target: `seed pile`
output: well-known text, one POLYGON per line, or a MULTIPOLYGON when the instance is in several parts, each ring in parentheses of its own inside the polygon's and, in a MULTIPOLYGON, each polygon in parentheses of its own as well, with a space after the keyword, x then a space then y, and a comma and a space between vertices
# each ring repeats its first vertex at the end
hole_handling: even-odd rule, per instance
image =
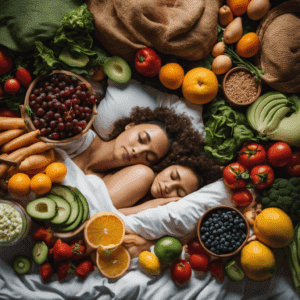
POLYGON ((216 254, 225 254, 230 253, 234 251, 239 248, 246 238, 246 225, 244 220, 236 211, 232 210, 218 209, 205 219, 200 229, 201 239, 205 246, 212 252, 216 254))
POLYGON ((253 75, 248 72, 241 70, 243 71, 236 71, 229 75, 225 83, 225 87, 227 95, 232 100, 237 103, 247 103, 253 100, 257 94, 258 90, 258 84, 253 75))

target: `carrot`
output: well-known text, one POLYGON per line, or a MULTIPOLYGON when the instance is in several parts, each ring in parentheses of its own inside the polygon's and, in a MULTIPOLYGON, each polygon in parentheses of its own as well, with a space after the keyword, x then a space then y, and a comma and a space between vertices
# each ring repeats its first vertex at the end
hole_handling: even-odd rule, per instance
POLYGON ((0 130, 15 129, 26 129, 26 125, 24 119, 22 118, 7 118, 3 119, 0 119, 0 130))
MULTIPOLYGON (((27 147, 20 148, 16 150, 7 156, 6 159, 12 160, 17 162, 18 163, 19 163, 27 157, 36 154, 41 153, 53 147, 54 147, 54 145, 43 143, 45 142, 38 142, 36 143, 31 145, 27 147)), ((10 166, 3 163, 1 164, 0 165, 0 180, 5 174, 10 166)))
POLYGON ((19 166, 19 171, 22 172, 27 173, 33 171, 34 173, 36 169, 43 169, 47 166, 54 161, 53 156, 54 151, 55 150, 51 149, 40 154, 32 155, 23 160, 19 166))
POLYGON ((40 134, 40 130, 35 130, 22 135, 14 139, 2 146, 1 152, 3 153, 10 152, 14 150, 31 144, 33 140, 35 140, 38 135, 40 134))
POLYGON ((233 21, 233 15, 231 10, 229 6, 225 5, 223 5, 219 10, 219 23, 222 27, 226 27, 227 25, 233 21))
POLYGON ((26 131, 27 130, 19 129, 13 129, 11 130, 7 130, 1 133, 0 134, 0 145, 6 144, 8 142, 25 133, 26 131))

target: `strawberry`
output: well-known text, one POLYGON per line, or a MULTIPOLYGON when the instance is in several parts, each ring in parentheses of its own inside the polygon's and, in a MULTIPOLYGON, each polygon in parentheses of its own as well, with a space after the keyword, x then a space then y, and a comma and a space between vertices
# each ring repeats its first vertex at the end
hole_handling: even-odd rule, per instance
POLYGON ((36 241, 40 240, 45 242, 46 244, 49 248, 53 246, 54 242, 52 238, 53 238, 53 233, 52 231, 41 226, 34 232, 33 237, 33 239, 36 241))
POLYGON ((41 266, 40 271, 40 275, 44 282, 48 281, 53 274, 54 272, 52 265, 49 263, 45 263, 41 266))
POLYGON ((92 264, 90 260, 87 260, 83 261, 77 266, 75 270, 75 274, 82 279, 85 279, 92 269, 92 264))
POLYGON ((60 262, 57 266, 58 280, 60 281, 66 278, 68 275, 73 273, 75 268, 71 261, 63 261, 65 262, 60 262))
POLYGON ((12 59, 6 51, 1 47, 0 50, 0 76, 1 76, 7 73, 12 69, 13 65, 13 61, 12 59))
POLYGON ((4 87, 4 91, 9 94, 15 94, 19 91, 21 86, 20 85, 19 81, 15 78, 10 78, 12 79, 9 79, 5 82, 4 87))
POLYGON ((57 262, 70 259, 73 257, 73 253, 70 246, 66 243, 62 242, 61 239, 58 239, 54 245, 53 250, 53 257, 55 262, 57 262))
POLYGON ((23 68, 19 68, 16 72, 16 74, 15 75, 19 82, 26 87, 29 87, 32 81, 32 78, 30 73, 27 69, 23 68))
POLYGON ((208 271, 215 277, 222 282, 224 280, 223 273, 223 264, 224 264, 222 259, 217 259, 213 261, 212 261, 209 266, 209 270, 208 271))
POLYGON ((70 245, 71 249, 73 253, 73 255, 72 259, 77 260, 81 258, 82 258, 86 251, 86 246, 84 245, 84 241, 79 239, 75 239, 77 240, 72 241, 70 245))

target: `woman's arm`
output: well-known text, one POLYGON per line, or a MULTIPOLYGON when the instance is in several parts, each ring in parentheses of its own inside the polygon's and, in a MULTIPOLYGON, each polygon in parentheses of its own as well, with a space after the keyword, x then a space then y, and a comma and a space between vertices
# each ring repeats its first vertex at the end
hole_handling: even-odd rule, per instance
POLYGON ((131 207, 123 208, 119 209, 118 211, 123 214, 125 215, 129 215, 138 213, 144 210, 152 208, 156 208, 156 207, 165 205, 171 202, 175 202, 181 199, 180 197, 173 197, 171 198, 159 198, 147 201, 139 205, 131 207))
POLYGON ((142 165, 134 165, 122 169, 114 174, 106 175, 103 180, 106 185, 113 204, 117 209, 131 206, 141 199, 147 195, 154 179, 154 173, 149 167, 142 165))

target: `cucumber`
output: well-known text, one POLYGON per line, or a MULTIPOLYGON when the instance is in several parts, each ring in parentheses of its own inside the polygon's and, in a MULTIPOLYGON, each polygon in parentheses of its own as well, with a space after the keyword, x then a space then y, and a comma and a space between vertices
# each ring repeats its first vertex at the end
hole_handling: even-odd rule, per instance
POLYGON ((27 204, 26 209, 27 213, 33 218, 40 220, 49 220, 56 216, 57 210, 57 206, 56 202, 49 198, 45 197, 35 199, 27 204))
POLYGON ((12 264, 13 268, 17 274, 27 274, 31 267, 31 263, 28 257, 27 257, 23 255, 18 255, 14 257, 12 264))
POLYGON ((259 122, 262 123, 263 123, 268 116, 269 116, 269 112, 274 108, 279 106, 280 105, 284 104, 286 107, 286 105, 288 102, 289 101, 285 98, 280 98, 282 99, 278 99, 271 101, 265 105, 265 106, 262 110, 260 116, 259 122))
POLYGON ((57 205, 57 215, 49 221, 53 224, 60 224, 65 223, 68 219, 71 213, 71 207, 70 203, 63 198, 59 196, 52 194, 48 194, 47 197, 55 201, 57 205))
MULTIPOLYGON (((64 224, 60 226, 54 226, 53 229, 64 232, 71 231, 75 230, 81 223, 82 218, 83 214, 83 206, 81 202, 78 198, 79 209, 77 217, 73 223, 69 225, 66 225, 64 224)), ((75 197, 78 197, 76 194, 75 193, 75 197)))
POLYGON ((48 248, 46 244, 42 241, 39 241, 34 244, 32 252, 32 257, 34 262, 40 265, 44 263, 47 259, 48 253, 48 248))
POLYGON ((78 196, 82 203, 83 207, 83 214, 81 224, 85 221, 89 213, 89 207, 88 203, 86 199, 80 191, 75 187, 68 186, 72 191, 76 193, 77 197, 78 196))
POLYGON ((69 225, 73 223, 76 219, 78 215, 79 211, 79 202, 76 196, 76 194, 67 187, 63 185, 59 185, 51 188, 49 194, 52 194, 63 197, 66 201, 68 201, 71 207, 71 213, 68 219, 64 225, 69 225))

